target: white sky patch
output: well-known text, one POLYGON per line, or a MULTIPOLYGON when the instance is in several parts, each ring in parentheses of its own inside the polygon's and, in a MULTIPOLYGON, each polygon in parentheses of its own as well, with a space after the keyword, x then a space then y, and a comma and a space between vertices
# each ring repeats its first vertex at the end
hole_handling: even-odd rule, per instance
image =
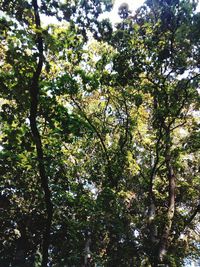
POLYGON ((200 1, 198 1, 198 6, 197 4, 196 12, 200 12, 200 1))
POLYGON ((100 15, 100 20, 107 18, 109 18, 113 24, 114 23, 120 22, 120 18, 118 14, 118 10, 122 3, 127 3, 132 14, 141 6, 143 5, 144 1, 145 0, 115 0, 114 3, 113 8, 111 12, 105 12, 104 14, 100 15))
POLYGON ((40 14, 41 22, 42 25, 44 26, 51 25, 49 24, 61 25, 61 23, 59 22, 55 16, 47 16, 44 14, 40 14))

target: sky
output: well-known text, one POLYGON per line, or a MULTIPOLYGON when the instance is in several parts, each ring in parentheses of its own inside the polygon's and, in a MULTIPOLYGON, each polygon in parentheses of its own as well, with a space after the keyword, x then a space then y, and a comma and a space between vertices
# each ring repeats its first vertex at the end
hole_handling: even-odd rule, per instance
POLYGON ((105 17, 103 18, 108 17, 109 17, 112 22, 115 23, 119 21, 118 10, 119 6, 124 3, 127 3, 129 6, 130 11, 134 13, 134 11, 138 9, 144 2, 144 0, 117 0, 113 1, 114 3, 113 9, 109 14, 108 16, 108 12, 101 17, 105 17))
MULTIPOLYGON (((110 18, 110 19, 112 22, 113 23, 119 22, 120 20, 119 16, 118 15, 118 10, 119 6, 123 3, 127 3, 129 5, 129 9, 133 12, 143 4, 145 0, 113 0, 114 6, 113 4, 113 8, 111 12, 105 12, 104 14, 100 16, 100 19, 106 18, 110 18)), ((42 14, 41 17, 41 19, 43 23, 43 25, 51 24, 60 24, 55 17, 48 17, 48 20, 45 15, 42 14)))
MULTIPOLYGON (((118 10, 119 6, 123 3, 127 3, 129 5, 129 9, 134 13, 134 11, 138 9, 144 2, 146 0, 113 0, 114 6, 113 5, 113 10, 109 13, 107 12, 100 16, 102 17, 99 18, 110 18, 110 19, 112 22, 113 23, 119 22, 120 19, 118 15, 118 10)), ((46 25, 52 23, 59 24, 56 18, 54 17, 48 17, 48 20, 42 13, 41 18, 43 25, 46 25)), ((200 12, 200 0, 199 1, 196 12, 200 12)), ((1 17, 2 13, 0 10, 0 15, 1 17)))
MULTIPOLYGON (((119 21, 118 10, 119 6, 123 3, 127 3, 129 6, 130 11, 133 13, 141 6, 142 6, 145 0, 113 0, 114 4, 113 9, 110 13, 105 14, 101 17, 109 17, 112 22, 115 23, 119 21)), ((200 12, 200 0, 199 0, 196 12, 200 12)))
MULTIPOLYGON (((135 11, 143 4, 145 0, 113 0, 114 6, 113 4, 113 8, 111 12, 107 12, 101 15, 100 18, 101 19, 106 18, 110 18, 113 24, 120 21, 120 19, 118 15, 118 10, 119 6, 123 3, 127 3, 129 6, 130 11, 134 14, 134 10, 135 11)), ((43 25, 51 23, 59 24, 55 17, 48 17, 48 21, 45 17, 46 16, 41 15, 43 23, 43 25)), ((200 0, 199 1, 196 12, 197 11, 200 12, 200 0)))

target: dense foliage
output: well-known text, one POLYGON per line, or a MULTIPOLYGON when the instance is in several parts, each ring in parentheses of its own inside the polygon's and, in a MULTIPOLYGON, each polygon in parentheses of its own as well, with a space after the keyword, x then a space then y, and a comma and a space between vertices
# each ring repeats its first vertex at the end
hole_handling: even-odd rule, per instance
POLYGON ((0 153, 0 214, 0 267, 63 266, 73 267, 86 266, 124 267, 133 266, 183 266, 185 257, 199 257, 199 192, 200 188, 199 167, 200 132, 199 125, 200 14, 195 11, 196 2, 188 0, 149 0, 131 16, 127 5, 122 5, 119 10, 120 22, 114 26, 108 19, 99 20, 99 15, 112 7, 110 0, 72 1, 38 0, 0 0, 1 17, 0 30, 0 136, 1 140, 0 153), (46 23, 51 17, 57 20, 55 24, 46 23))

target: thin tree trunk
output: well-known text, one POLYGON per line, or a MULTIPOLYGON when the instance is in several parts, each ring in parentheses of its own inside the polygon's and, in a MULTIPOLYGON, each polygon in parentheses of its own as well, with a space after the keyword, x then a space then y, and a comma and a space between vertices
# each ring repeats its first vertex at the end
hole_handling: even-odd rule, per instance
POLYGON ((156 209, 156 204, 155 195, 153 189, 154 181, 158 170, 161 165, 159 166, 158 167, 159 161, 159 157, 160 143, 162 135, 161 128, 159 130, 158 138, 156 144, 156 152, 155 159, 153 163, 152 170, 150 174, 149 194, 149 202, 148 219, 148 223, 150 234, 150 241, 152 246, 156 246, 155 245, 157 242, 157 227, 155 223, 156 209))
POLYGON ((156 211, 155 198, 153 190, 153 182, 155 177, 155 173, 152 173, 151 177, 150 178, 151 182, 150 180, 149 195, 149 203, 148 218, 148 222, 150 234, 150 241, 152 245, 155 243, 157 235, 156 226, 154 221, 155 219, 156 211))
MULTIPOLYGON (((41 73, 43 65, 43 41, 41 33, 38 30, 37 35, 37 47, 39 52, 39 56, 37 66, 32 78, 30 89, 30 125, 33 138, 36 148, 37 153, 38 165, 39 172, 41 184, 44 194, 44 198, 46 209, 46 218, 45 227, 43 235, 42 254, 42 267, 46 267, 48 263, 48 252, 50 241, 50 234, 52 219, 53 212, 53 208, 51 200, 51 193, 49 188, 48 179, 45 168, 43 151, 41 137, 37 125, 37 111, 38 107, 39 87, 39 80, 41 73)), ((33 0, 32 5, 34 10, 35 24, 37 29, 40 30, 40 16, 39 16, 37 0, 33 0)))
POLYGON ((170 136, 170 131, 171 130, 167 129, 166 134, 167 138, 166 139, 166 148, 165 159, 167 171, 168 182, 169 194, 168 192, 169 197, 168 204, 167 219, 160 242, 158 256, 159 262, 163 262, 165 256, 166 256, 169 244, 169 240, 171 232, 172 225, 175 209, 175 187, 176 189, 175 177, 171 161, 170 148, 170 141, 171 143, 170 136))

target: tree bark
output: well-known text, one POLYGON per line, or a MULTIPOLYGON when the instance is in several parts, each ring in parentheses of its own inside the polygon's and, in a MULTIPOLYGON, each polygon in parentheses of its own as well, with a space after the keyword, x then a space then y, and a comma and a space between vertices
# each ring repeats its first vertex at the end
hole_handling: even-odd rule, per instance
POLYGON ((159 262, 163 262, 165 256, 166 256, 169 244, 169 240, 171 232, 172 225, 175 209, 175 190, 176 186, 175 179, 175 175, 173 169, 171 160, 170 147, 171 140, 170 137, 170 130, 169 127, 166 131, 166 146, 165 159, 167 171, 168 185, 168 194, 169 198, 168 203, 167 220, 160 241, 159 249, 158 254, 158 258, 159 262))
POLYGON ((158 138, 156 143, 155 158, 154 163, 153 161, 152 169, 150 175, 150 179, 149 190, 148 195, 149 193, 149 200, 148 219, 148 223, 150 234, 150 240, 152 247, 153 245, 154 247, 158 240, 157 237, 157 228, 155 223, 156 209, 156 202, 155 195, 153 189, 154 182, 157 172, 161 165, 161 163, 159 167, 159 152, 161 148, 160 146, 160 142, 162 137, 162 135, 161 126, 158 133, 158 138))
POLYGON ((36 148, 37 153, 38 167, 40 178, 41 186, 43 190, 44 194, 44 198, 46 210, 46 218, 45 227, 43 235, 42 252, 42 267, 46 267, 48 263, 48 252, 50 241, 50 234, 52 219, 53 212, 53 208, 51 200, 51 193, 49 187, 48 179, 45 168, 44 159, 44 155, 43 151, 41 137, 37 125, 37 111, 38 107, 39 89, 39 80, 41 73, 43 65, 43 41, 41 32, 39 31, 41 27, 40 22, 40 16, 39 16, 37 0, 32 0, 32 5, 34 10, 35 24, 38 30, 37 35, 37 46, 39 54, 38 61, 35 72, 33 74, 32 80, 30 88, 30 125, 33 138, 36 148))

